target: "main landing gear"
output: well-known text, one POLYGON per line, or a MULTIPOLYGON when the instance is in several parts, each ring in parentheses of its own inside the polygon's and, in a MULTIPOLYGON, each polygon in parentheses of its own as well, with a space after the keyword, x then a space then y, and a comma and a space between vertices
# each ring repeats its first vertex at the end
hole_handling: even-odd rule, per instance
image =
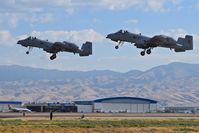
POLYGON ((56 58, 56 54, 54 54, 49 58, 52 60, 54 60, 56 58))
POLYGON ((145 51, 141 51, 140 54, 142 56, 146 55, 145 54, 145 51))
POLYGON ((144 56, 146 52, 148 55, 151 54, 151 48, 140 52, 140 55, 143 56, 144 56))
POLYGON ((145 52, 148 54, 151 54, 151 49, 149 49, 145 52))

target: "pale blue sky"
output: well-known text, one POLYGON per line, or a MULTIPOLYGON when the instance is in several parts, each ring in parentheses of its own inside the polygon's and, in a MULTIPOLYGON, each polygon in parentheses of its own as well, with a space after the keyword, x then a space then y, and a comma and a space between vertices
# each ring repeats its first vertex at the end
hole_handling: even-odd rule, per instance
POLYGON ((192 63, 199 63, 199 43, 199 29, 198 25, 199 19, 199 1, 195 0, 112 0, 33 0, 0 0, 0 64, 3 65, 13 65, 12 64, 35 67, 53 69, 86 71, 91 70, 102 70, 106 69, 124 72, 134 69, 142 70, 146 70, 154 66, 170 63, 174 61, 192 63), (133 45, 126 43, 118 50, 114 50, 114 44, 116 44, 105 38, 108 33, 115 32, 120 29, 125 29, 131 32, 140 33, 144 35, 151 36, 158 34, 164 34, 173 36, 176 40, 178 36, 184 37, 186 33, 194 36, 194 50, 183 53, 176 53, 167 49, 161 48, 157 48, 153 50, 151 55, 143 57, 140 56, 141 49, 136 49, 133 45), (28 57, 25 53, 27 49, 16 44, 17 40, 24 38, 29 35, 32 35, 42 39, 47 39, 53 41, 69 41, 77 43, 80 47, 85 41, 93 41, 93 55, 88 57, 81 57, 68 53, 59 53, 58 58, 54 61, 49 60, 50 55, 39 49, 34 48, 28 57))

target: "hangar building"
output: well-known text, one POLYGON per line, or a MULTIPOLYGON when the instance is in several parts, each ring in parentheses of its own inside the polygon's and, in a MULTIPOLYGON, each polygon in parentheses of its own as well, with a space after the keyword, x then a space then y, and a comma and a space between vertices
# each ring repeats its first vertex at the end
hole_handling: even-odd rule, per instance
POLYGON ((75 106, 77 106, 77 112, 80 112, 89 113, 93 112, 94 108, 93 101, 75 101, 74 104, 75 102, 75 106))
POLYGON ((143 113, 152 112, 156 112, 157 108, 157 101, 152 100, 148 99, 132 97, 113 97, 111 98, 107 98, 99 99, 94 101, 94 112, 120 112, 137 113, 143 113))
POLYGON ((8 112, 9 111, 8 106, 9 105, 13 107, 21 107, 22 103, 23 102, 15 101, 0 101, 0 112, 8 112))
POLYGON ((115 113, 145 113, 156 112, 157 110, 157 101, 152 100, 148 99, 133 97, 110 97, 112 98, 107 98, 99 99, 92 101, 76 101, 75 104, 77 107, 77 111, 80 112, 96 112, 115 113))

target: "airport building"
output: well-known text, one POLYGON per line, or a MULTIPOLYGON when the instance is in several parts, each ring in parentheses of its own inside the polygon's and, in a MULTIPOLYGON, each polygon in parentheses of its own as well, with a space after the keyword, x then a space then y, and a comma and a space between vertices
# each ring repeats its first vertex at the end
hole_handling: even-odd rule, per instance
POLYGON ((25 106, 27 108, 34 112, 48 112, 52 111, 57 112, 77 112, 77 107, 72 103, 61 103, 57 102, 59 103, 26 103, 25 106))
POLYGON ((156 112, 157 108, 157 101, 152 100, 148 99, 141 98, 129 97, 112 97, 114 98, 109 98, 99 99, 94 101, 94 112, 118 112, 135 113, 143 113, 156 112))
POLYGON ((113 113, 145 113, 156 112, 157 110, 157 101, 148 99, 133 97, 110 97, 112 98, 107 98, 99 99, 92 101, 76 101, 74 102, 77 107, 77 111, 80 112, 94 112, 113 113))
POLYGON ((17 107, 21 107, 22 103, 23 102, 17 101, 0 101, 0 112, 9 112, 8 105, 9 105, 15 108, 17 107))
POLYGON ((148 99, 133 97, 112 97, 110 98, 105 98, 89 101, 75 101, 71 103, 31 103, 25 104, 25 107, 33 111, 38 112, 47 112, 51 111, 62 112, 70 112, 89 113, 135 113, 144 113, 157 112, 157 101, 148 99))
POLYGON ((85 113, 89 113, 93 112, 94 108, 93 101, 76 101, 74 102, 77 108, 77 112, 85 113))
POLYGON ((165 112, 168 113, 199 113, 199 107, 195 106, 171 106, 169 107, 165 107, 165 112))

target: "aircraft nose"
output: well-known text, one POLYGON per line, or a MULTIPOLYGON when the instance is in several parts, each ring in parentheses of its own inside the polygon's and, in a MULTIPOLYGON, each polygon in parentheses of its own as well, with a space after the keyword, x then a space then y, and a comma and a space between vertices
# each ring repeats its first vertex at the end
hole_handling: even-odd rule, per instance
POLYGON ((105 37, 108 38, 112 37, 111 36, 111 34, 109 34, 105 37))
POLYGON ((21 44, 21 40, 20 39, 17 43, 17 44, 21 44))
POLYGON ((25 46, 25 42, 22 40, 20 40, 16 43, 22 46, 25 46))

